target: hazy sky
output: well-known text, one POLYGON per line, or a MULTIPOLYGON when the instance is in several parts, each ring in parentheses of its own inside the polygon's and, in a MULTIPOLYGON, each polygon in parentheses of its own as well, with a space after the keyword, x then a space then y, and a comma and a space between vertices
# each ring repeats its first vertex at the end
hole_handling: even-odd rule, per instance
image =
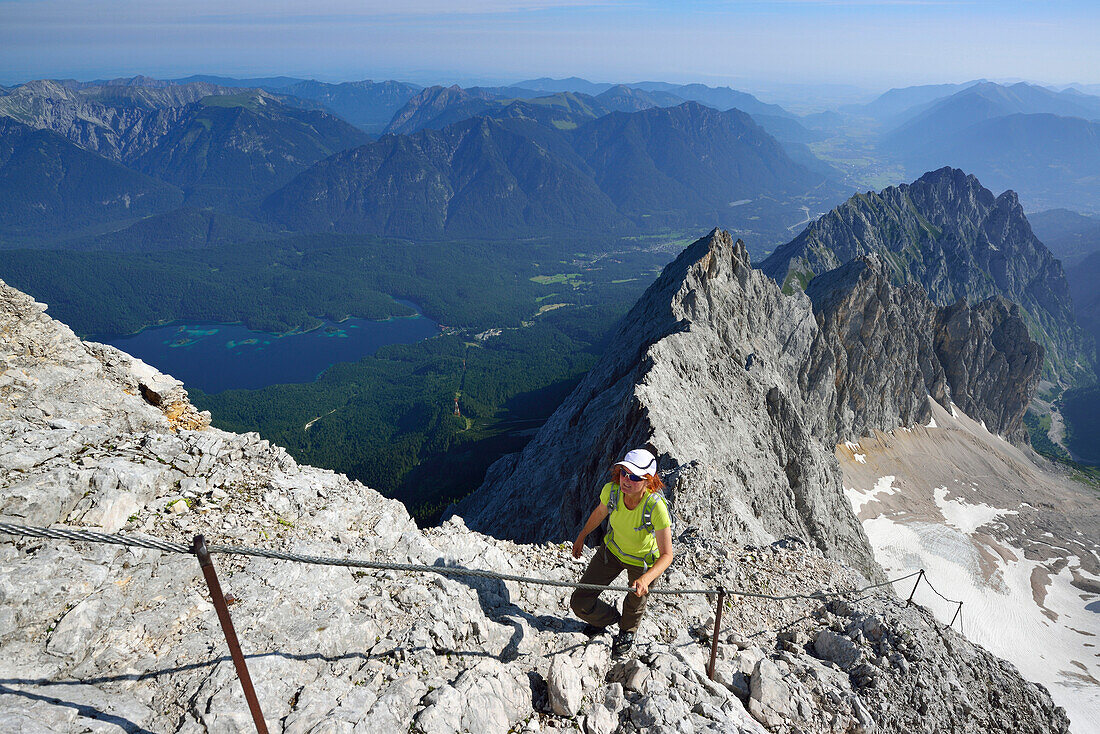
POLYGON ((167 78, 199 73, 302 76, 332 81, 392 77, 427 83, 446 80, 516 81, 534 76, 582 76, 594 81, 689 80, 729 83, 753 79, 774 82, 839 82, 879 88, 917 83, 1016 78, 1053 83, 1100 83, 1100 4, 1094 0, 976 0, 969 2, 910 0, 778 0, 755 2, 657 1, 589 2, 582 0, 299 0, 293 3, 271 0, 0 0, 0 84, 45 77, 98 78, 144 74, 167 78))

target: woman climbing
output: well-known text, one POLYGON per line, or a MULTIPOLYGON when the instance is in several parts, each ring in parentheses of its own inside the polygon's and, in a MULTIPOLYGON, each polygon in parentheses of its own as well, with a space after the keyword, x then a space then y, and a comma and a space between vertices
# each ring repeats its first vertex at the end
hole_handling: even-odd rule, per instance
POLYGON ((614 640, 612 651, 615 656, 625 655, 632 647, 637 630, 644 612, 650 587, 672 562, 673 556, 670 514, 661 491, 664 485, 656 473, 657 463, 653 454, 643 448, 630 451, 612 467, 612 480, 602 487, 598 506, 592 512, 574 543, 573 556, 580 559, 586 537, 600 525, 605 518, 611 518, 604 540, 580 580, 581 584, 608 585, 625 569, 632 590, 624 599, 621 613, 613 606, 599 599, 599 591, 577 589, 571 596, 571 609, 594 631, 602 631, 612 624, 618 624, 619 631, 614 640))

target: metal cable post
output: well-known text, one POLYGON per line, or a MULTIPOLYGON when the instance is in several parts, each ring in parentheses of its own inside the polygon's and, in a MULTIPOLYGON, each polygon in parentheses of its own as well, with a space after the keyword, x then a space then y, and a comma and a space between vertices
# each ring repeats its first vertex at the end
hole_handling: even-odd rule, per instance
POLYGON ((214 604, 229 650, 258 734, 269 734, 266 725, 232 621, 204 536, 200 534, 194 537, 192 550, 198 559, 214 604))
POLYGON ((919 585, 921 580, 924 576, 924 570, 923 568, 919 571, 917 579, 907 601, 907 605, 912 604, 915 593, 919 585))
POLYGON ((963 602, 959 601, 956 611, 949 624, 948 627, 952 627, 957 617, 958 618, 962 608, 963 602))
POLYGON ((707 672, 710 680, 714 680, 717 653, 719 637, 719 632, 721 629, 721 620, 725 602, 726 594, 725 588, 719 585, 718 590, 715 619, 712 635, 710 659, 707 672))

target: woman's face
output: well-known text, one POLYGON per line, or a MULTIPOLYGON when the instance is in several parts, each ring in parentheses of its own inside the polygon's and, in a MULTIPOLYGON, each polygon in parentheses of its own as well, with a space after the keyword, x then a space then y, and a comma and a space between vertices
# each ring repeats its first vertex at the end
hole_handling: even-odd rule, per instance
POLYGON ((633 494, 639 492, 646 486, 646 476, 640 476, 637 480, 631 479, 633 475, 624 468, 620 469, 620 485, 626 493, 633 494))

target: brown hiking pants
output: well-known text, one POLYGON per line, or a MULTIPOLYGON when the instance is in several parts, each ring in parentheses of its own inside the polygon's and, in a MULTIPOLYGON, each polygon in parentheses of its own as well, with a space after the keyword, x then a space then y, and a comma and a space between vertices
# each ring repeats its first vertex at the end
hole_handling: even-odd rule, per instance
MULTIPOLYGON (((636 632, 646 607, 648 596, 640 597, 631 592, 626 594, 621 615, 614 606, 599 599, 599 592, 586 589, 576 589, 571 596, 570 607, 577 617, 594 626, 604 628, 617 622, 621 631, 636 632)), ((624 563, 609 550, 605 545, 601 545, 594 555, 589 565, 580 579, 580 583, 599 585, 608 585, 625 570, 630 585, 646 571, 642 567, 624 563)))

